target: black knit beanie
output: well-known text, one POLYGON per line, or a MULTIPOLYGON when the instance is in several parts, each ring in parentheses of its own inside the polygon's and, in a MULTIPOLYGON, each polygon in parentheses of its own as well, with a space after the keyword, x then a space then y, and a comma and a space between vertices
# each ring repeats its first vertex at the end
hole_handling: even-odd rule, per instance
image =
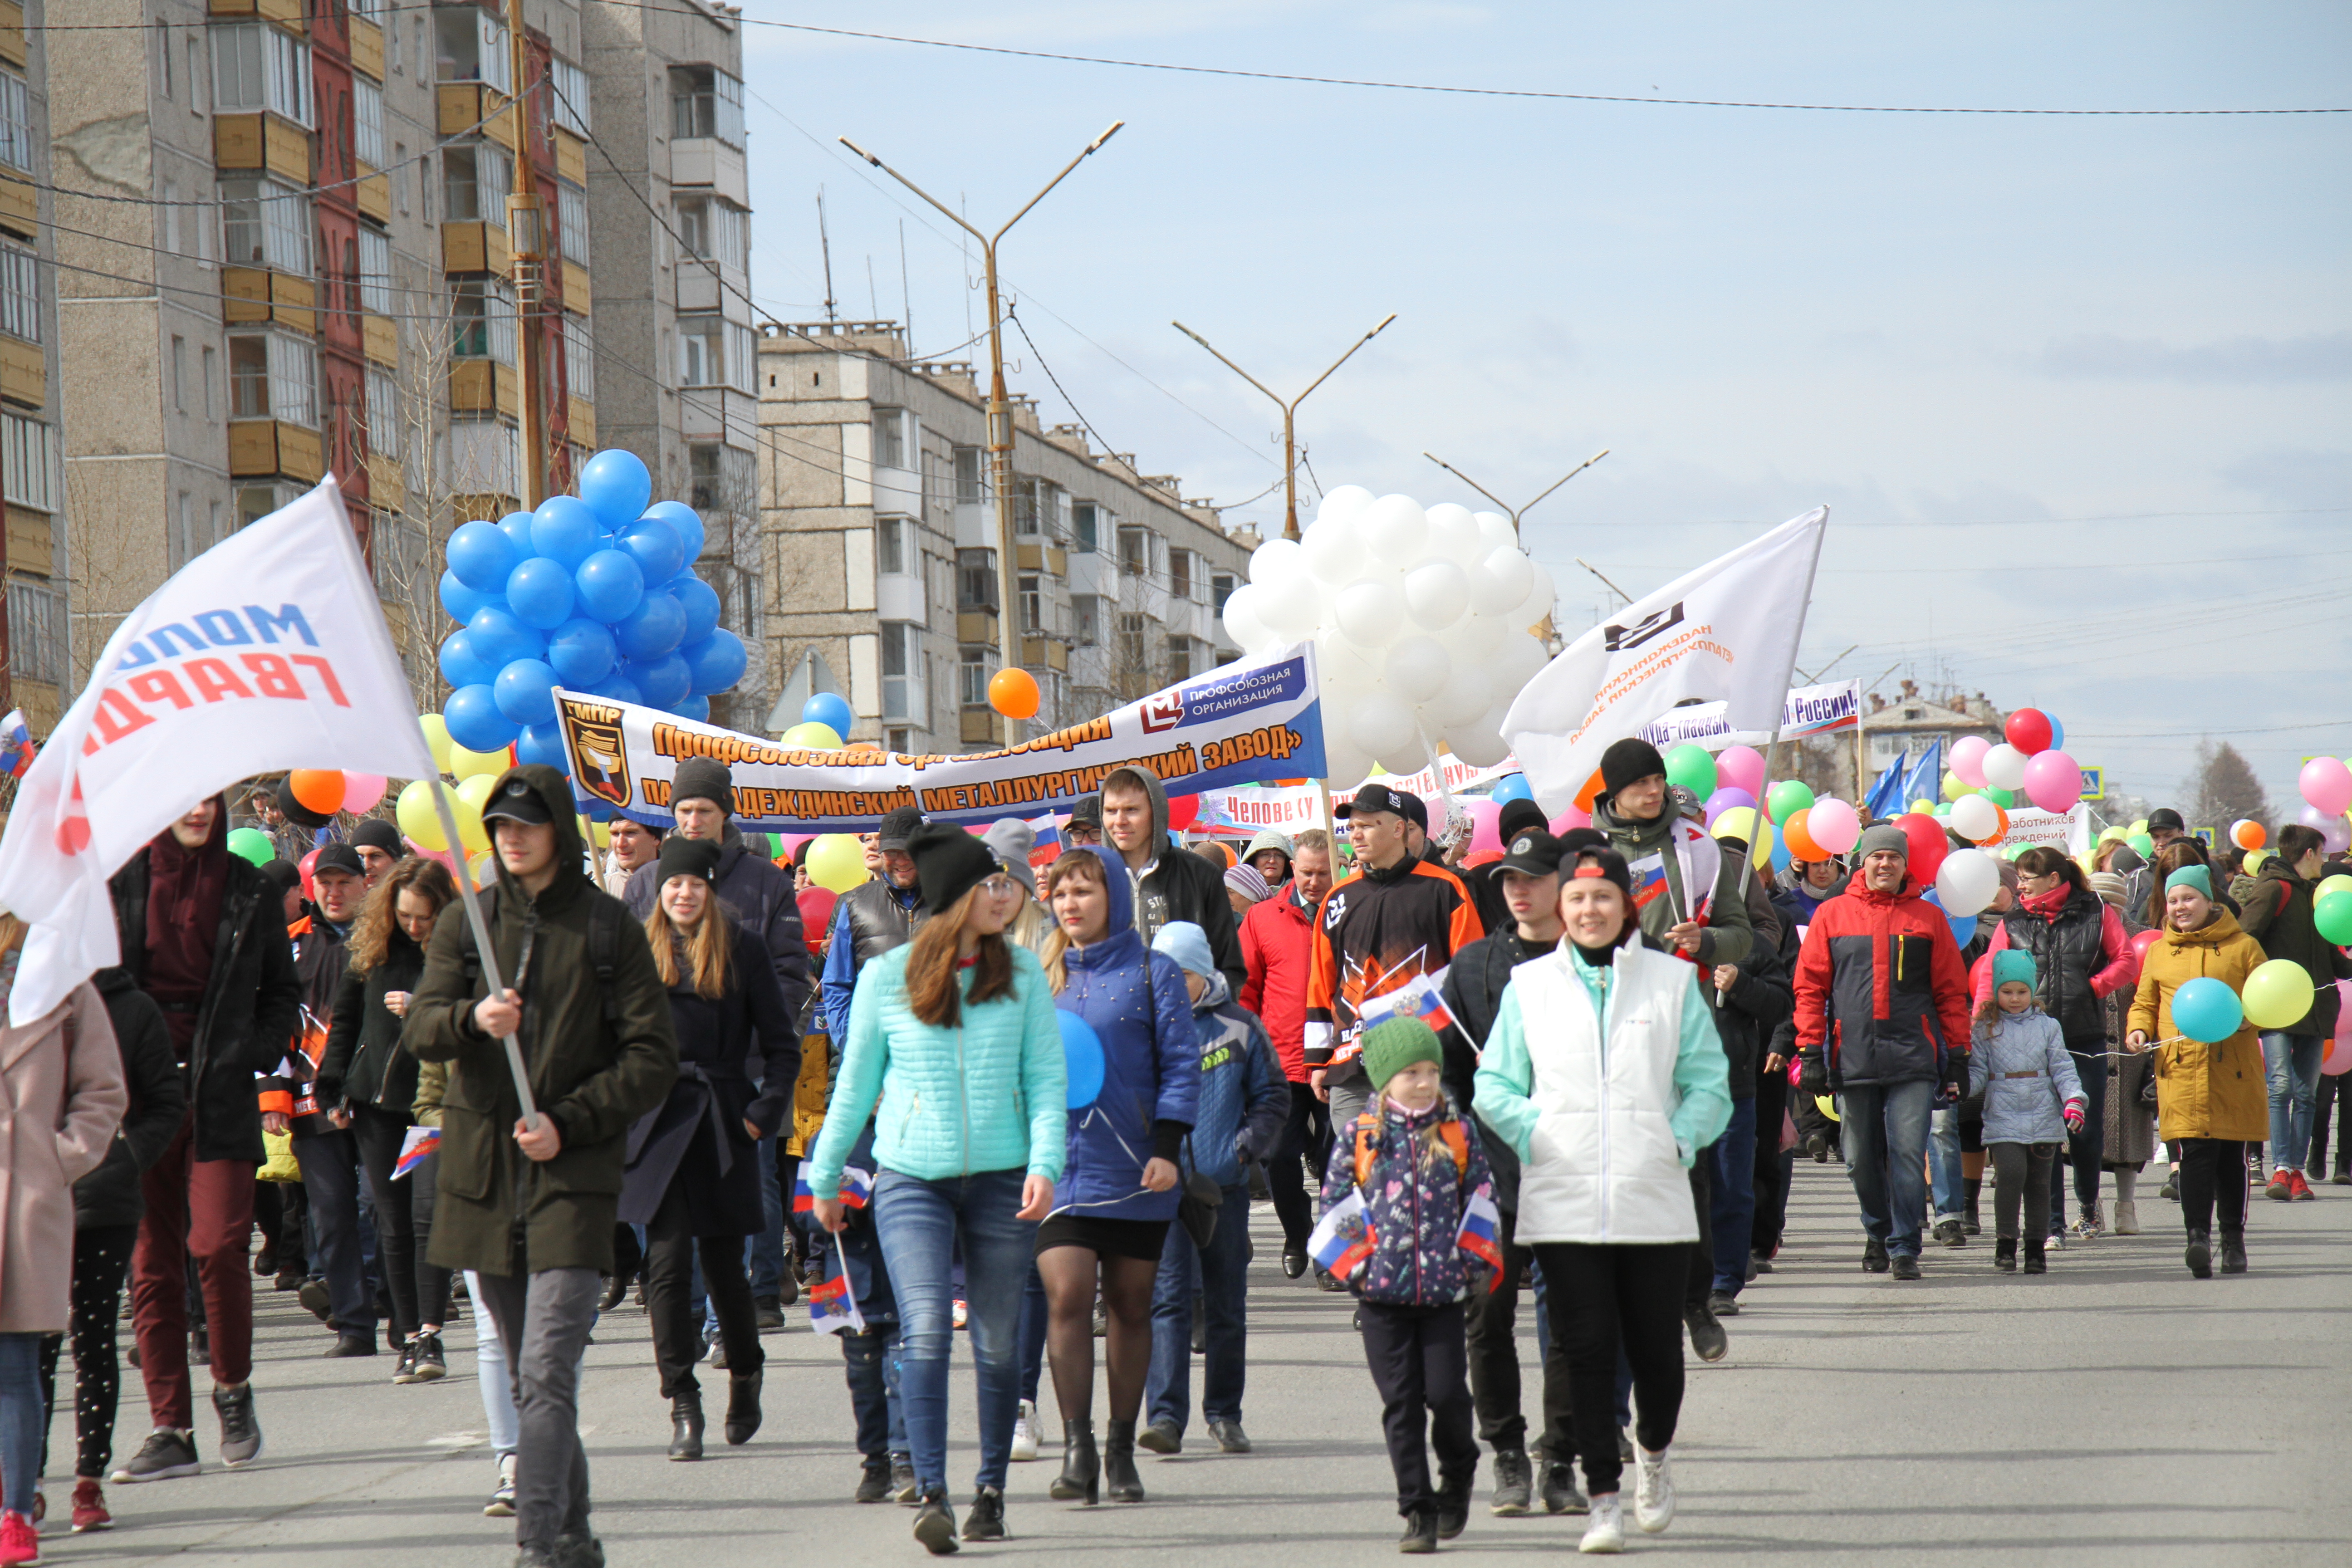
POLYGON ((981 839, 957 826, 935 823, 923 826, 908 838, 907 852, 915 863, 923 904, 935 915, 942 914, 974 888, 999 871, 996 858, 981 839))
POLYGON ((731 774, 727 765, 713 759, 698 757, 682 761, 676 768, 670 798, 673 810, 678 802, 691 798, 704 799, 715 803, 725 816, 731 817, 733 814, 731 774))
POLYGON ((1647 777, 1664 774, 1665 769, 1663 756, 1654 745, 1638 737, 1627 737, 1612 743, 1604 752, 1600 765, 1604 789, 1612 795, 1624 786, 1647 777))
POLYGON ((664 839, 658 857, 657 885, 666 885, 671 879, 681 876, 692 876, 707 882, 714 882, 720 858, 720 846, 709 840, 691 839, 677 834, 664 839))

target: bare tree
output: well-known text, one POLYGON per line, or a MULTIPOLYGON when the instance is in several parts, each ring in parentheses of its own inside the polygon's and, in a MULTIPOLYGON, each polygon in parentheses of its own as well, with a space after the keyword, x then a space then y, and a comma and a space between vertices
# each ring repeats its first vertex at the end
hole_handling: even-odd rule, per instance
POLYGON ((2189 824, 2191 828, 2210 827, 2224 838, 2231 825, 2239 819, 2252 819, 2268 826, 2274 819, 2271 805, 2258 777, 2242 754, 2227 742, 2216 742, 2207 740, 2198 747, 2196 768, 2183 788, 2184 796, 2193 804, 2189 824))

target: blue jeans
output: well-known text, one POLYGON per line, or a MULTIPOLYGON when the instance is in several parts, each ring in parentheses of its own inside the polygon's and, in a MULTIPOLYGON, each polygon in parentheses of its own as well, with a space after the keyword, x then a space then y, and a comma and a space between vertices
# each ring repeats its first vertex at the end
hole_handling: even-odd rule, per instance
POLYGON ((1203 1297, 1206 1322, 1202 1413, 1205 1421, 1240 1421, 1246 1368, 1246 1247, 1250 1194, 1246 1184, 1223 1188, 1223 1197, 1208 1248, 1199 1250, 1181 1224, 1170 1225, 1154 1288, 1150 1362, 1145 1392, 1148 1422, 1171 1421, 1180 1434, 1189 1426, 1192 1306, 1196 1290, 1203 1297))
MULTIPOLYGON (((515 1452, 520 1444, 520 1419, 513 1394, 511 1375, 501 1340, 485 1311, 476 1318, 476 1352, 478 1382, 494 1456, 500 1458, 515 1452)), ((467 1271, 469 1300, 478 1303, 483 1299, 478 1279, 471 1269, 467 1271)))
POLYGON ((1885 1085, 1849 1086, 1837 1096, 1843 1152, 1856 1194, 1865 1234, 1885 1244, 1891 1255, 1918 1256, 1927 1196, 1925 1161, 1937 1085, 1932 1079, 1885 1085))
POLYGON ((765 1224, 762 1231, 751 1239, 750 1271, 752 1293, 756 1300, 772 1301, 780 1298, 785 1249, 785 1229, 788 1206, 780 1185, 781 1166, 785 1160, 796 1163, 796 1157, 781 1156, 778 1134, 758 1141, 759 1179, 765 1224))
POLYGON ((1928 1158, 1929 1173, 1935 1216, 1937 1220, 1964 1218, 1966 1203, 1959 1134, 1959 1112, 1958 1105, 1939 1105, 1933 1108, 1928 1158))
POLYGON ((2301 1169, 2305 1162, 2314 1122, 2317 1082, 2326 1042, 2319 1037, 2265 1032, 2261 1037, 2267 1079, 2271 1157, 2273 1167, 2301 1169))
POLYGON ((1755 1159, 1757 1100, 1751 1098, 1733 1100, 1731 1119, 1709 1152, 1715 1163, 1710 1192, 1710 1221, 1714 1244, 1712 1292, 1736 1298, 1744 1285, 1755 1210, 1755 1159))
POLYGON ((1018 1219, 1024 1173, 1016 1169, 928 1181, 885 1168, 877 1175, 873 1201, 877 1237, 898 1303, 902 1335, 901 1380, 906 1428, 921 1495, 945 1494, 949 1366, 952 1343, 953 1263, 961 1242, 969 1334, 975 1365, 981 1458, 975 1486, 1003 1488, 1019 1400, 1016 1349, 1021 1294, 1033 1259, 1037 1224, 1018 1219))
POLYGON ((867 1474, 887 1475, 894 1460, 909 1452, 901 1390, 901 1342, 898 1322, 875 1323, 863 1333, 843 1332, 840 1337, 856 1425, 856 1440, 867 1474))
POLYGON ((1046 1342, 1049 1314, 1047 1299, 1033 1257, 1021 1302, 1018 1334, 1019 1394, 1024 1402, 1035 1405, 1046 1342))
POLYGON ((48 1419, 39 1366, 42 1334, 36 1332, 0 1332, 0 1493, 1 1506, 29 1516, 41 1469, 41 1443, 48 1419))

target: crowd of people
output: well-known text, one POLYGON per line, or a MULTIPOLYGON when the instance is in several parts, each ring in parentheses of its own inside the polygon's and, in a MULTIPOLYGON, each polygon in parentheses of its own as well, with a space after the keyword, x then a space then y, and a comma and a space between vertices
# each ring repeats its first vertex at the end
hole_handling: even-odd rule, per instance
MULTIPOLYGON (((1746 1289, 1774 1268, 1797 1159, 1842 1163, 1854 1190, 1864 1271, 1920 1281, 1929 1247, 1970 1247, 1990 1169, 1996 1270, 2045 1274, 2054 1251, 2140 1230, 2138 1174, 2161 1161, 2192 1275, 2245 1272, 2248 1194, 2307 1202, 2334 1116, 2336 1184, 2352 1184, 2346 1084, 2318 1071, 2350 959, 2314 928, 2321 835, 2290 825, 2252 876, 2153 813, 2153 852, 2022 853, 1966 946, 1924 888, 1901 827, 1869 826, 1850 857, 1771 867, 1738 837, 1712 835, 1646 742, 1609 747, 1590 824, 1554 835, 1531 801, 1501 809, 1501 854, 1478 863, 1421 797, 1376 781, 1338 805, 1344 835, 1260 833, 1240 852, 1180 842, 1160 779, 1131 765, 1075 805, 1049 859, 1020 820, 973 831, 896 810, 863 835, 870 877, 805 927, 807 869, 738 827, 728 768, 700 758, 677 767, 667 825, 617 821, 594 850, 560 773, 523 764, 495 780, 481 815, 496 859, 478 906, 381 821, 257 868, 226 852, 230 802, 199 802, 112 879, 121 958, 46 1017, 0 1033, 0 1564, 37 1561, 58 1363, 71 1339, 74 1532, 111 1524, 105 1489, 252 1465, 265 1447, 251 1367, 255 1291, 289 1290, 327 1330, 324 1356, 389 1356, 395 1384, 446 1377, 446 1326, 466 1311, 496 1470, 484 1512, 514 1519, 520 1568, 601 1564, 577 1410, 583 1351, 601 1312, 642 1303, 676 1462, 704 1456, 703 1370, 726 1373, 723 1441, 748 1444, 763 1427, 763 1334, 797 1301, 840 1339, 861 1502, 910 1505, 914 1538, 933 1554, 1007 1537, 1010 1468, 1062 1439, 1052 1500, 1143 1503, 1139 1454, 1178 1454, 1192 1433, 1193 1369, 1207 1441, 1244 1455, 1252 1202, 1272 1205, 1286 1278, 1351 1298, 1412 1554, 1465 1531, 1485 1445, 1493 1515, 1580 1515, 1587 1552, 1669 1528, 1685 1352, 1721 1361, 1746 1289), (2322 982, 2303 1020, 2201 1044, 2173 1026, 2179 988, 2284 956, 2322 982), (961 1329, 975 1367, 979 1464, 961 1521, 950 1507, 949 1364, 961 1329), (115 1443, 124 1280, 152 1429, 123 1457, 115 1443), (1538 1320, 1539 1410, 1525 1410, 1517 1326, 1524 1290, 1538 1320), (193 1366, 207 1368, 218 1436, 198 1443, 193 1366)), ((13 983, 26 928, 0 913, 0 1003, 13 983)))

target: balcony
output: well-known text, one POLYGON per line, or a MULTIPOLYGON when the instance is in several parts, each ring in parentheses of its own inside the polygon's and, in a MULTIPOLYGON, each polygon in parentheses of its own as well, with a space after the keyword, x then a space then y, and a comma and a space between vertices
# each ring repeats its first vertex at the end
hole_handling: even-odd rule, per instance
POLYGON ((1067 552, 1063 546, 1036 543, 1017 543, 1018 566, 1021 570, 1035 572, 1042 569, 1054 577, 1062 578, 1067 574, 1067 552))
POLYGON ((960 644, 995 647, 999 641, 1000 632, 998 616, 992 611, 966 609, 959 612, 957 619, 957 639, 960 644))
POLYGON ((353 68, 380 84, 385 79, 385 43, 383 30, 377 24, 354 16, 348 18, 349 48, 353 68))
POLYGON ((250 112, 214 116, 214 156, 220 170, 266 172, 300 189, 312 184, 310 133, 271 114, 250 112))
POLYGON ((361 213, 382 224, 389 224, 391 216, 388 175, 375 171, 364 162, 355 160, 361 174, 353 188, 355 204, 361 213))
POLYGON ((554 126, 552 132, 556 174, 574 186, 584 188, 586 180, 585 145, 581 140, 561 126, 554 126))
POLYGON ((46 405, 46 374, 43 350, 38 345, 8 337, 0 337, 0 397, 37 408, 46 405))
POLYGON ((465 135, 478 131, 512 153, 517 150, 515 114, 510 98, 495 89, 478 83, 442 83, 437 86, 437 130, 444 138, 465 135))
POLYGON ((306 482, 317 482, 323 471, 323 447, 319 432, 277 420, 234 420, 229 423, 229 470, 235 478, 282 475, 306 482))
POLYGON ((511 269, 511 256, 508 237, 503 227, 479 220, 442 223, 443 271, 449 273, 489 273, 505 277, 511 269))
POLYGON ((35 235, 37 222, 37 195, 30 183, 11 177, 4 171, 0 171, 0 225, 28 238, 35 235))
POLYGON ((299 34, 305 30, 305 0, 208 0, 207 12, 212 16, 255 16, 282 25, 299 34))
POLYGON ((929 621, 922 579, 914 574, 882 573, 876 577, 876 614, 881 620, 920 623, 929 621))
POLYGON ((450 406, 453 412, 473 414, 499 414, 520 418, 520 371, 487 359, 461 359, 453 361, 450 367, 450 406))
POLYGON ((1042 667, 1066 674, 1069 667, 1069 644, 1057 637, 1031 635, 1024 637, 1023 660, 1024 666, 1042 667))
POLYGON ((677 139, 671 142, 672 181, 674 185, 708 187, 743 208, 751 208, 745 153, 711 137, 677 139))
POLYGON ((592 314, 592 287, 588 269, 572 261, 566 260, 562 264, 562 281, 563 308, 583 315, 592 314))
POLYGON ((275 321, 308 335, 317 334, 317 286, 311 279, 253 267, 223 267, 224 321, 234 325, 275 321))
POLYGON ((398 341, 397 323, 387 318, 370 314, 362 317, 362 353, 367 359, 387 367, 396 367, 398 361, 398 341))
POLYGON ((395 460, 371 451, 365 458, 371 503, 379 510, 396 511, 404 509, 406 504, 404 477, 401 465, 395 460))
POLYGON ((983 707, 965 707, 961 710, 960 740, 964 745, 1001 746, 1005 743, 1003 721, 991 710, 983 707))
POLYGON ((569 396, 567 400, 567 426, 571 440, 593 448, 596 445, 594 408, 592 403, 576 396, 569 396))

